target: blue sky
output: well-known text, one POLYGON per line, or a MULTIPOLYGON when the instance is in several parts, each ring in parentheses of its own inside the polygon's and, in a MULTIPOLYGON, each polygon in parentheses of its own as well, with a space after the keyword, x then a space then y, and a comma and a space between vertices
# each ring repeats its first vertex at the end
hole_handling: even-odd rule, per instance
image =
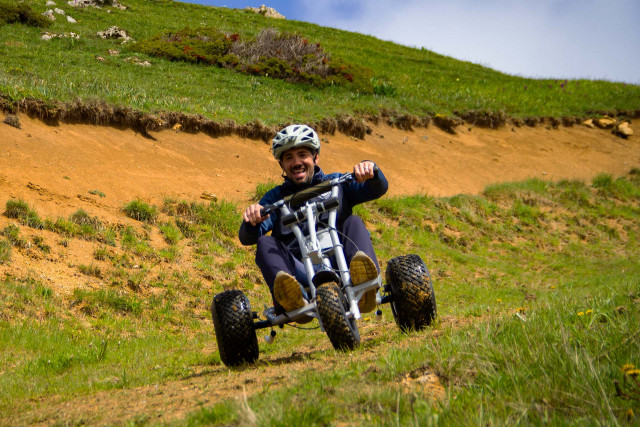
POLYGON ((600 79, 640 84, 640 0, 397 0, 393 1, 373 0, 297 0, 293 1, 209 0, 179 0, 208 5, 234 8, 257 7, 263 4, 274 8, 291 20, 299 20, 366 34, 414 47, 424 47, 435 52, 490 67, 510 74, 538 78, 577 78, 600 79))

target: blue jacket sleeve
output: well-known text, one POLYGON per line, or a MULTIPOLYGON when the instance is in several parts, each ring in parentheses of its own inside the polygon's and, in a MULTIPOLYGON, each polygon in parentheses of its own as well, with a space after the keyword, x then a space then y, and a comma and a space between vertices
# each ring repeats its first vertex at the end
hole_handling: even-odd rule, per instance
MULTIPOLYGON (((279 211, 276 210, 270 214, 269 218, 262 222, 254 226, 249 223, 243 221, 240 227, 238 236, 241 244, 248 246, 256 244, 258 240, 258 238, 266 234, 273 229, 274 221, 278 221, 279 211)), ((258 203, 263 206, 269 205, 281 199, 281 191, 278 186, 265 194, 258 203)))
POLYGON ((388 181, 380 168, 378 168, 373 178, 362 183, 358 183, 354 181, 350 182, 344 189, 345 195, 349 201, 350 205, 352 206, 379 198, 385 194, 388 190, 388 181))

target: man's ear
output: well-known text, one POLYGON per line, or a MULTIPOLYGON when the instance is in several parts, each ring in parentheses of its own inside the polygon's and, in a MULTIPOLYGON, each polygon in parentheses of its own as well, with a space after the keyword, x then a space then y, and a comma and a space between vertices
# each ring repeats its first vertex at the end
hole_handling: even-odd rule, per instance
POLYGON ((319 157, 319 152, 316 151, 314 154, 314 165, 317 165, 319 157))

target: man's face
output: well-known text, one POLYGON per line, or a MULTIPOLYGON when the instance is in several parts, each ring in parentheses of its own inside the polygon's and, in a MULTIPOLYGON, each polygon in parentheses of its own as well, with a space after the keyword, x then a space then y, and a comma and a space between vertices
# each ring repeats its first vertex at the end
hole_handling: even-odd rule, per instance
POLYGON ((314 173, 314 168, 318 155, 313 153, 309 148, 303 147, 298 147, 286 151, 281 158, 281 166, 285 174, 294 184, 298 185, 310 182, 314 173))

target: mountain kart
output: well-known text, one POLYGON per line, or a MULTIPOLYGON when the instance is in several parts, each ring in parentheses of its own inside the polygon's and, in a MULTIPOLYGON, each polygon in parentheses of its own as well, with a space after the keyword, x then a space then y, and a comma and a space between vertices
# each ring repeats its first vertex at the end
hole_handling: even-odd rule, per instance
POLYGON ((376 296, 377 305, 389 303, 396 323, 402 330, 418 330, 430 325, 436 316, 436 303, 430 273, 422 259, 417 255, 404 255, 391 259, 387 264, 384 285, 381 275, 370 281, 353 286, 336 225, 339 203, 338 192, 341 184, 354 179, 351 172, 300 191, 264 208, 265 216, 280 208, 284 225, 291 228, 301 250, 307 281, 303 285, 309 302, 302 308, 278 315, 274 307, 265 308, 262 320, 257 312, 252 311, 248 298, 239 290, 230 290, 217 294, 213 299, 211 310, 219 353, 223 363, 229 367, 254 362, 260 357, 256 330, 272 327, 268 341, 275 336, 274 327, 297 321, 308 321, 310 317, 318 320, 321 330, 325 332, 335 349, 351 350, 360 344, 360 336, 356 321, 362 316, 357 304, 367 291, 378 289, 376 296), (326 224, 319 221, 320 215, 328 212, 328 220, 326 224), (304 234, 301 225, 306 221, 308 233, 304 234), (331 262, 332 257, 336 265, 331 262))

